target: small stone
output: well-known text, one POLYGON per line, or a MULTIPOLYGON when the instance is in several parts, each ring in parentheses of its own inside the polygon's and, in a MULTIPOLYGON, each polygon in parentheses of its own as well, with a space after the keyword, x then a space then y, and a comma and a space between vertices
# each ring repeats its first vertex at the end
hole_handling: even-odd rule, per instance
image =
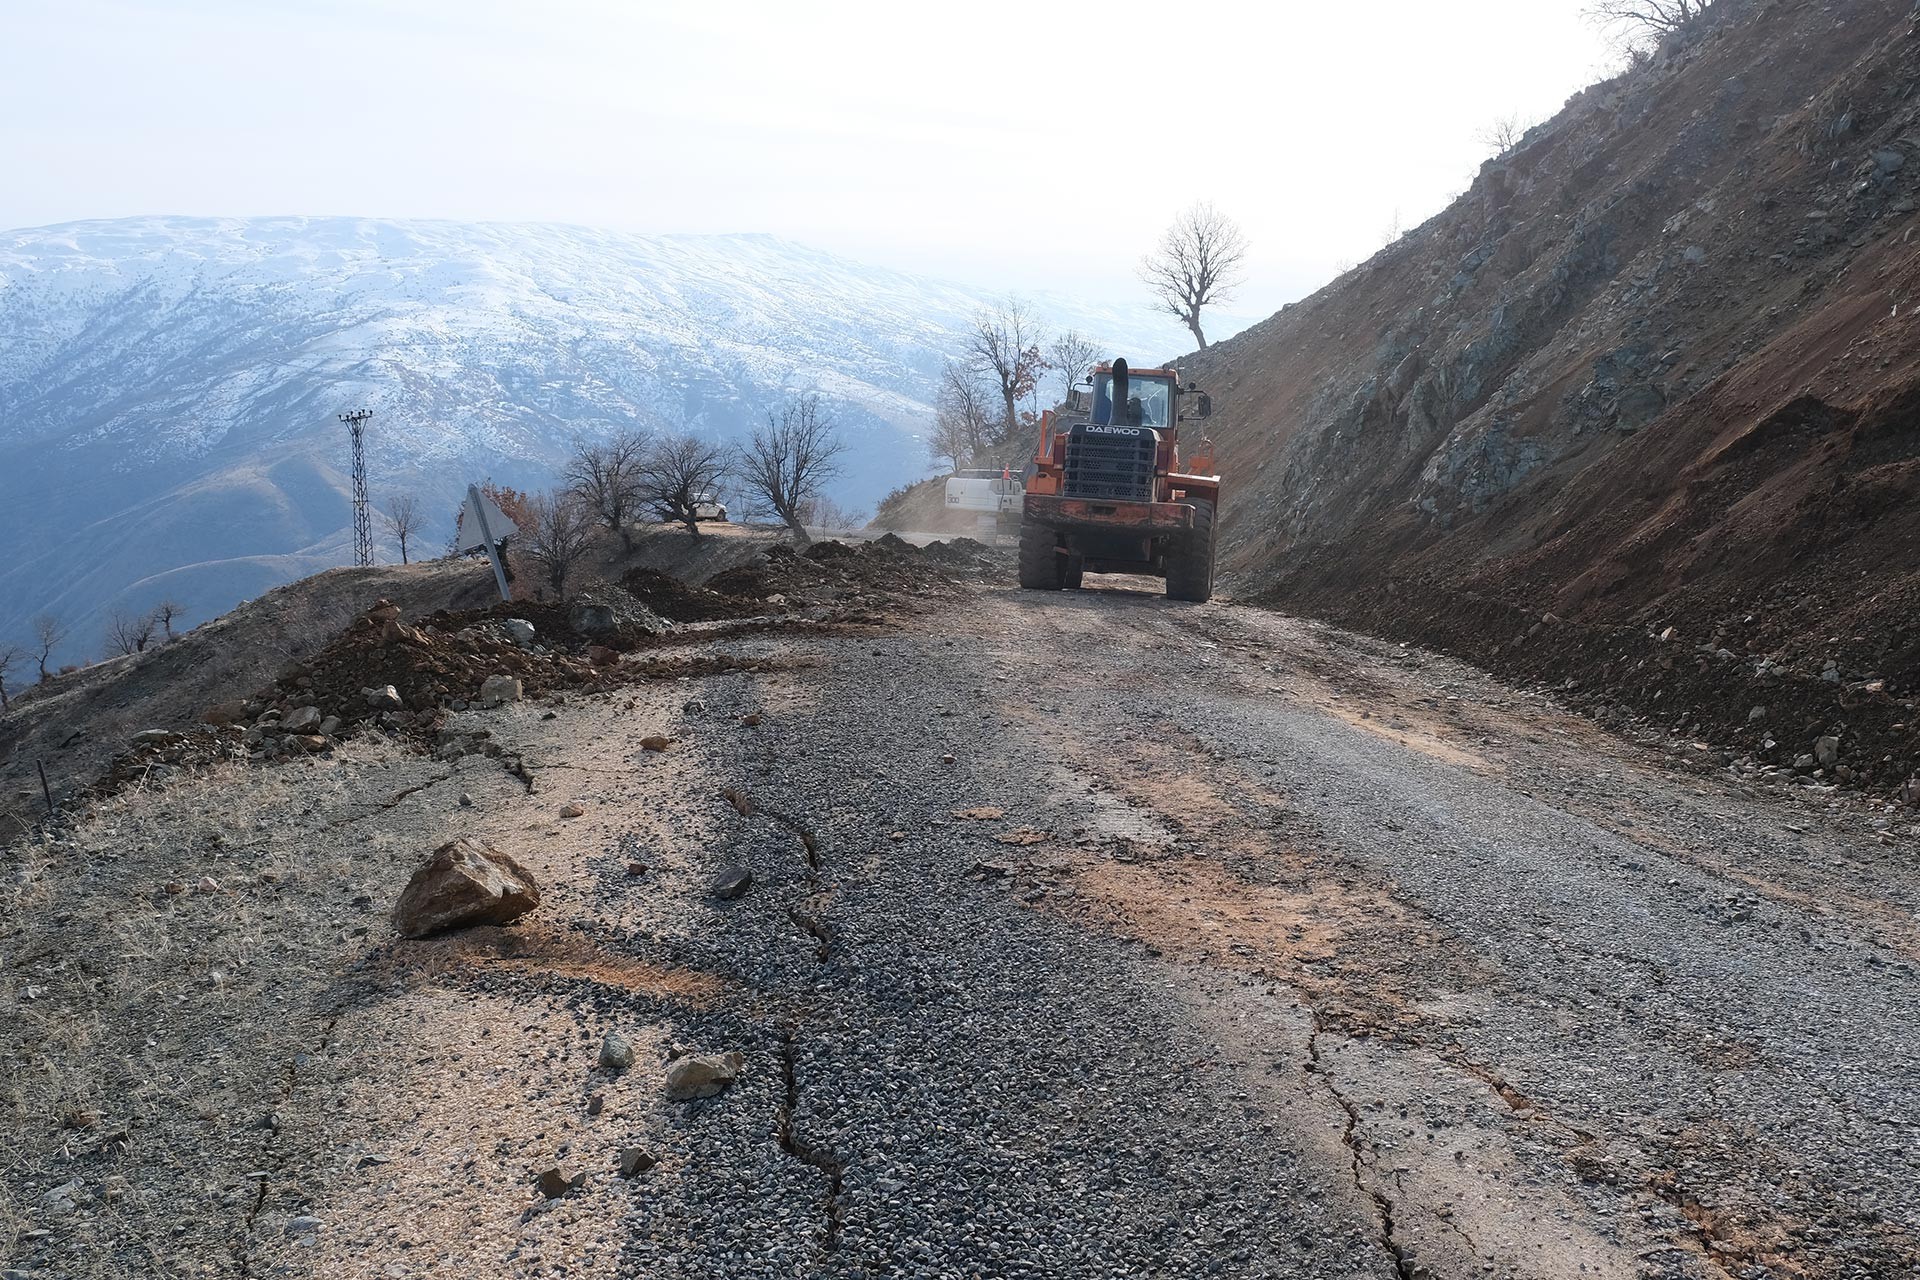
POLYGON ((757 727, 761 724, 762 720, 761 714, 753 713, 741 717, 740 724, 744 727, 750 728, 757 727))
POLYGON ((561 806, 558 812, 560 819, 574 819, 583 816, 584 811, 580 806, 570 803, 561 806))
POLYGON ((597 1117, 604 1111, 605 1103, 605 1096, 601 1093, 596 1093, 590 1096, 586 1109, 588 1117, 597 1117))
POLYGON ((1747 719, 1749 723, 1752 723, 1764 720, 1768 714, 1766 706, 1756 706, 1752 707, 1748 714, 1747 719))
POLYGON ((172 741, 176 736, 172 731, 161 729, 149 729, 135 734, 130 741, 132 746, 160 745, 172 741))
POLYGON ((555 1166, 542 1172, 536 1179, 536 1185, 543 1196, 548 1199, 556 1199, 583 1185, 585 1180, 584 1173, 568 1177, 559 1166, 555 1166))
POLYGON ((754 883, 752 872, 743 866, 729 866, 718 874, 712 884, 713 896, 721 900, 735 900, 745 895, 754 883))
POLYGON ((720 1055, 688 1055, 677 1058, 666 1067, 665 1096, 672 1101, 687 1101, 717 1096, 737 1080, 744 1070, 744 1057, 738 1051, 720 1055))
POLYGON ((622 1149, 619 1158, 620 1177, 629 1179, 649 1170, 658 1163, 657 1158, 643 1148, 630 1146, 622 1149))
POLYGON ((458 804, 463 807, 472 807, 475 803, 470 793, 464 792, 460 792, 458 799, 458 804))
POLYGON ((630 1042, 619 1031, 610 1029, 604 1036, 598 1059, 599 1066, 608 1070, 623 1071, 631 1067, 635 1059, 635 1052, 630 1042))
POLYGON ((522 682, 517 678, 502 674, 487 677, 480 688, 480 700, 483 705, 491 707, 522 700, 524 693, 522 682))
POLYGON ((647 865, 643 863, 635 861, 630 861, 626 866, 626 874, 630 877, 635 877, 643 875, 647 873, 648 869, 647 865))
POLYGON ((362 692, 368 706, 378 711, 396 711, 404 709, 404 701, 394 685, 364 688, 362 692))
POLYGON ((323 1229, 325 1224, 321 1219, 310 1215, 301 1215, 289 1219, 282 1233, 288 1237, 307 1235, 315 1235, 323 1229))
POLYGON ((642 749, 653 752, 666 752, 672 745, 674 740, 663 735, 649 735, 641 740, 642 749))
POLYGON ((291 734, 310 734, 317 729, 323 717, 318 707, 309 705, 297 708, 282 721, 281 728, 291 734))
POLYGON ((503 625, 509 636, 515 644, 524 649, 532 648, 535 640, 536 630, 532 623, 522 619, 506 619, 503 625))
POLYGON ((200 718, 203 723, 216 726, 224 726, 237 723, 250 717, 246 701, 236 700, 216 704, 203 712, 200 718))
POLYGON ((320 735, 330 738, 337 736, 342 724, 340 717, 336 716, 329 716, 321 721, 317 731, 320 735))
POLYGON ((1817 738, 1814 745, 1814 757, 1819 767, 1831 769, 1837 764, 1839 755, 1839 741, 1837 737, 1828 735, 1817 738))
POLYGON ((946 753, 941 756, 942 764, 951 765, 956 762, 956 756, 950 753, 946 753))

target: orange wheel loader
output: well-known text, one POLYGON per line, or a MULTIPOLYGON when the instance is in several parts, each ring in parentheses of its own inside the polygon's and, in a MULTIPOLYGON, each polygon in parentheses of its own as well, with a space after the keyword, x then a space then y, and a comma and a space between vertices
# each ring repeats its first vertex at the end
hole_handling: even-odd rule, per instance
POLYGON ((1091 396, 1078 391, 1065 414, 1043 413, 1034 471, 1026 486, 1020 534, 1018 581, 1023 588, 1045 590, 1078 588, 1086 571, 1163 576, 1168 598, 1204 603, 1212 594, 1215 557, 1214 525, 1221 478, 1213 473, 1212 442, 1205 440, 1183 464, 1179 449, 1179 422, 1210 417, 1211 399, 1191 384, 1181 387, 1176 369, 1131 370, 1123 358, 1097 366, 1091 377, 1091 396))

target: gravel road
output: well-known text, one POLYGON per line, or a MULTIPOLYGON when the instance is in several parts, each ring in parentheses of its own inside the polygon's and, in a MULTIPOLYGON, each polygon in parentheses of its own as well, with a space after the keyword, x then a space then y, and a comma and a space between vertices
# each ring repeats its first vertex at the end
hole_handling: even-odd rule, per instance
MULTIPOLYGON (((986 583, 883 626, 770 631, 689 647, 686 675, 461 716, 527 765, 532 786, 483 755, 436 762, 378 742, 280 771, 247 770, 108 806, 20 881, 52 922, 118 921, 141 893, 122 1012, 75 1020, 59 1062, 95 1062, 92 1035, 146 1037, 130 1086, 104 1074, 82 1140, 48 1116, 0 1197, 3 1258, 23 1276, 1269 1277, 1868 1278, 1920 1276, 1920 1030, 1920 829, 1832 794, 1764 792, 1674 763, 1447 659, 1234 604, 1176 605, 1121 578, 1088 578, 1089 590, 1049 596, 986 583), (489 838, 533 870, 547 898, 523 923, 401 943, 378 920, 424 849, 460 833, 489 838), (670 1102, 661 1084, 675 1056, 738 1052, 746 1070, 718 1097, 670 1102), (740 864, 754 875, 743 897, 716 899, 714 878, 740 864), (597 1064, 608 1030, 633 1044, 631 1070, 597 1064), (217 888, 170 898, 150 883, 158 872, 217 888), (553 1167, 578 1184, 550 1199, 533 1187, 553 1167), (623 1178, 620 1152, 638 1146, 658 1163, 623 1178)), ((88 991, 92 970, 38 958, 25 997, 45 1024, 88 991)), ((23 957, 77 954, 29 932, 23 957)))
POLYGON ((1176 606, 1115 580, 1054 597, 985 586, 967 605, 874 637, 765 642, 818 661, 776 679, 709 681, 682 726, 695 791, 733 787, 753 799, 694 860, 690 881, 744 855, 760 887, 673 939, 681 962, 725 976, 740 995, 674 1022, 692 1048, 745 1050, 759 1087, 684 1108, 670 1123, 685 1195, 636 1199, 626 1256, 636 1274, 1023 1276, 1888 1276, 1916 1274, 1915 1125, 1920 1124, 1913 840, 1860 812, 1825 809, 1678 773, 1555 709, 1443 660, 1248 608, 1176 606))

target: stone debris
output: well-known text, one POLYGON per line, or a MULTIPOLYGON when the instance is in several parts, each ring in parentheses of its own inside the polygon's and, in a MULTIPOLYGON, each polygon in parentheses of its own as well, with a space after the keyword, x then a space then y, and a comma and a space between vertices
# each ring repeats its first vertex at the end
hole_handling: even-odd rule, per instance
POLYGON ((645 1149, 637 1146, 622 1147, 619 1158, 620 1177, 629 1179, 647 1171, 656 1166, 658 1162, 657 1158, 645 1149))
POLYGON ((481 686, 479 697, 483 706, 494 707, 522 700, 524 693, 522 681, 515 677, 502 674, 488 676, 481 686))
POLYGON ((463 838, 442 845, 410 880, 393 910, 393 926, 403 937, 418 938, 447 929, 482 924, 506 924, 539 906, 540 892, 531 875, 510 856, 482 840, 463 838))
POLYGON ((744 1072, 744 1056, 736 1051, 721 1055, 691 1055, 679 1057, 667 1065, 665 1080, 665 1093, 668 1100, 684 1102, 717 1096, 733 1084, 744 1072))
POLYGON ((605 1035, 599 1052, 598 1065, 603 1068, 614 1071, 624 1071, 633 1065, 635 1058, 635 1052, 630 1042, 617 1030, 609 1030, 605 1035))
POLYGON ((743 897, 755 883, 750 869, 736 865, 725 868, 715 878, 712 884, 712 893, 715 898, 722 900, 733 900, 743 897))

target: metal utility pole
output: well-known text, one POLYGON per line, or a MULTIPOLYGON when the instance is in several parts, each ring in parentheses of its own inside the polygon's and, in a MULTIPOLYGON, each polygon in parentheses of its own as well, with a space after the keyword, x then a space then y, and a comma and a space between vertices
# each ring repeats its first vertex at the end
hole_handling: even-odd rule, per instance
POLYGON ((367 483, 364 448, 364 426, 373 415, 371 410, 362 409, 338 415, 340 421, 346 424, 351 438, 353 506, 354 516, 355 564, 360 567, 371 567, 373 563, 371 519, 367 483))

